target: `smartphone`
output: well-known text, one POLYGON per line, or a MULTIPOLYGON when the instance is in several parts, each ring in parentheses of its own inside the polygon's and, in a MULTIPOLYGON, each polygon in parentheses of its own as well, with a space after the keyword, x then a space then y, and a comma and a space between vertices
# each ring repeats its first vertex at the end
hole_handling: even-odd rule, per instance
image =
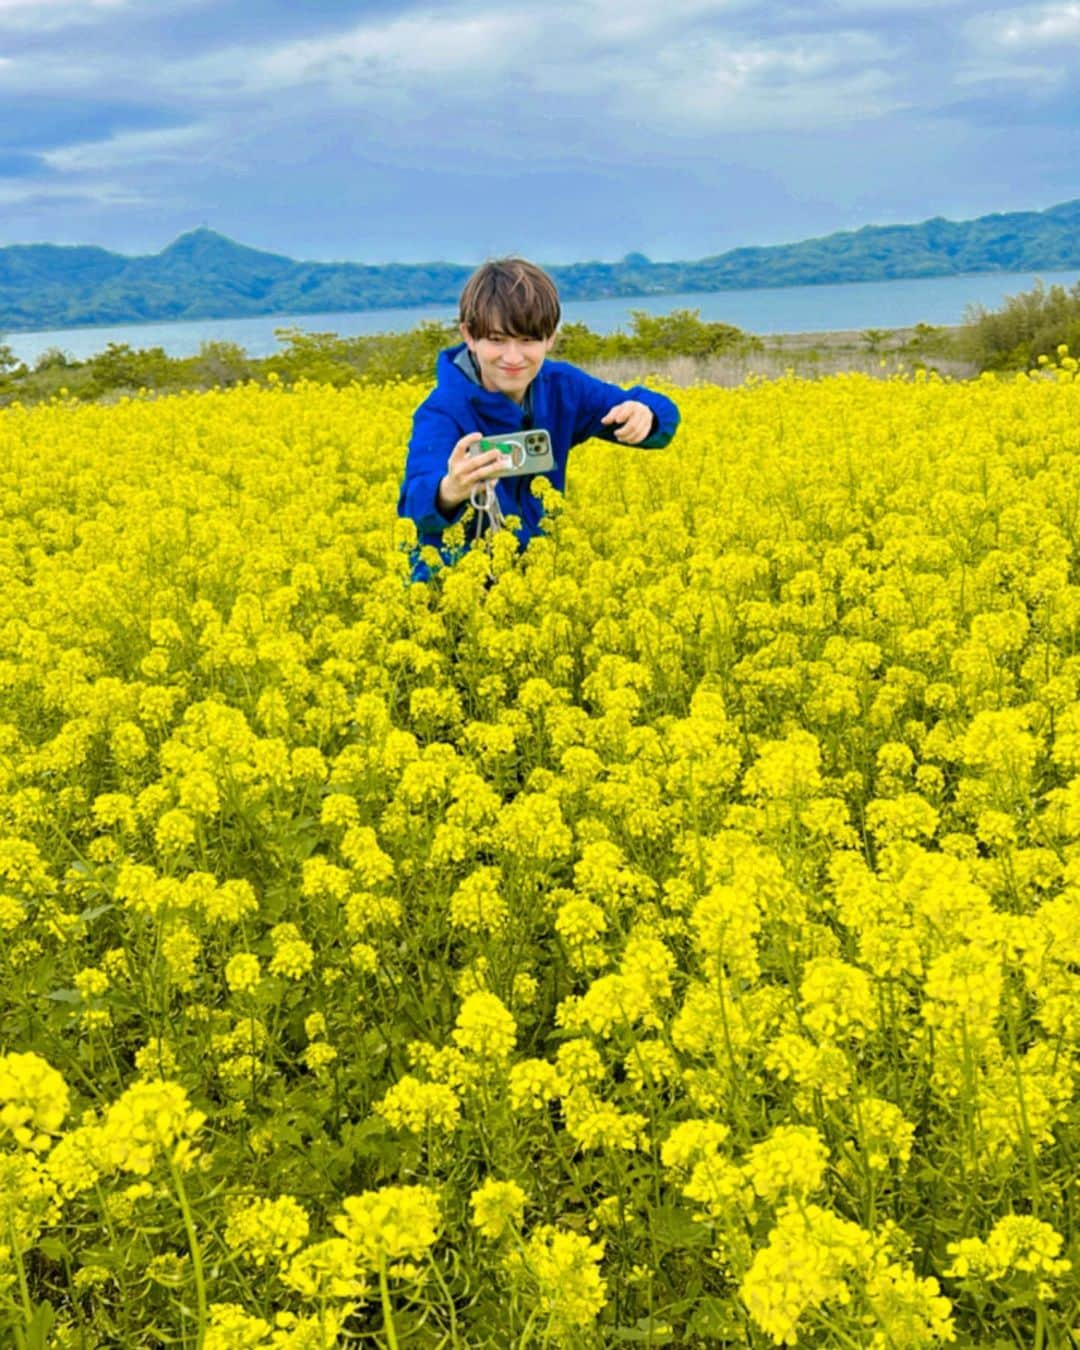
POLYGON ((527 431, 511 432, 483 438, 468 448, 468 456, 474 456, 494 450, 501 452, 502 460, 496 476, 505 477, 550 472, 555 466, 550 436, 545 429, 532 429, 527 431))

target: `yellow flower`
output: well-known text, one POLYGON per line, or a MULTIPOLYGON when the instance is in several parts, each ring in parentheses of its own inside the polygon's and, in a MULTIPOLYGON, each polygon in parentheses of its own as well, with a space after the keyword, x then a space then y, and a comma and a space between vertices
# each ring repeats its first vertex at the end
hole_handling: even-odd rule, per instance
POLYGON ((188 1168, 194 1156, 193 1140, 205 1122, 205 1115, 189 1105, 186 1092, 178 1084, 161 1081, 148 1081, 135 1083, 105 1111, 100 1134, 100 1157, 107 1168, 145 1175, 151 1171, 158 1158, 163 1155, 181 1168, 188 1168))
POLYGON ((377 1271, 381 1264, 410 1259, 419 1261, 436 1242, 441 1224, 440 1205, 434 1192, 424 1186, 391 1186, 347 1198, 343 1203, 344 1214, 333 1218, 334 1227, 355 1247, 362 1268, 377 1271))
POLYGON ((511 1067, 509 1075, 509 1093, 511 1105, 515 1112, 527 1109, 538 1110, 565 1092, 565 1084, 557 1068, 546 1061, 537 1059, 525 1059, 517 1062, 511 1067))
POLYGON ((497 996, 487 992, 475 992, 465 999, 459 1012, 453 1033, 454 1040, 462 1049, 494 1065, 500 1064, 508 1058, 516 1043, 517 1031, 513 1016, 497 996))
POLYGON ((1010 1270, 1035 1275, 1044 1280, 1053 1280, 1069 1272, 1072 1268, 1070 1260, 1060 1257, 1064 1238, 1048 1224, 1029 1215, 1007 1215, 995 1223, 987 1239, 970 1238, 949 1244, 948 1249, 953 1261, 946 1274, 959 1278, 973 1277, 994 1281, 1002 1280, 1010 1270))
POLYGON ((236 1198, 231 1204, 224 1237, 231 1250, 260 1267, 270 1260, 279 1262, 299 1249, 308 1233, 309 1223, 306 1211, 289 1195, 273 1200, 262 1197, 236 1198))
POLYGON ((755 1322, 779 1345, 796 1345, 801 1323, 806 1313, 824 1307, 840 1308, 851 1302, 853 1277, 872 1260, 871 1237, 852 1222, 840 1218, 812 1203, 782 1210, 765 1246, 758 1250, 740 1286, 740 1294, 755 1322))
POLYGON ((768 1138, 750 1149, 744 1169, 757 1194, 773 1203, 790 1196, 804 1199, 821 1188, 829 1153, 819 1134, 813 1127, 797 1125, 782 1125, 775 1128, 768 1138))
POLYGON ((238 1305, 226 1303, 210 1305, 210 1318, 204 1341, 204 1350, 253 1350, 266 1345, 271 1329, 270 1324, 261 1318, 247 1313, 238 1305))
POLYGON ((449 914, 451 925, 473 933, 499 933, 505 925, 509 914, 507 905, 499 889, 501 874, 498 868, 487 867, 476 870, 460 884, 451 897, 449 914))
POLYGON ((249 952, 239 952, 230 957, 225 967, 225 980, 230 990, 235 993, 248 993, 259 983, 261 972, 258 957, 249 952))
POLYGON ((573 1343, 597 1316, 606 1304, 606 1281, 600 1276, 599 1266, 604 1254, 604 1243, 591 1241, 575 1233, 562 1231, 552 1225, 543 1225, 529 1237, 520 1255, 511 1258, 512 1268, 524 1274, 535 1295, 546 1326, 558 1342, 573 1343))
POLYGON ((282 1283, 308 1299, 347 1298, 365 1298, 368 1293, 368 1282, 358 1266, 358 1256, 356 1248, 344 1238, 332 1238, 309 1246, 298 1252, 283 1270, 281 1276, 282 1283))
POLYGON ((486 1237, 493 1239, 501 1238, 508 1228, 516 1230, 520 1227, 527 1198, 526 1192, 514 1182, 490 1178, 470 1195, 470 1205, 473 1211, 472 1223, 486 1237))
POLYGON ((372 1108, 393 1126, 421 1133, 430 1128, 450 1132, 454 1130, 460 1116, 460 1101, 456 1092, 447 1085, 439 1083, 423 1083, 411 1075, 405 1075, 372 1108))
POLYGON ((69 1093, 61 1075, 35 1052, 6 1054, 0 1058, 0 1126, 13 1137, 18 1145, 39 1152, 49 1147, 51 1142, 49 1136, 57 1133, 68 1111, 69 1093))
POLYGON ((271 938, 274 945, 274 952, 269 965, 270 974, 282 975, 291 980, 298 981, 311 971, 314 964, 314 950, 311 945, 300 937, 298 929, 292 923, 280 923, 271 930, 271 938))

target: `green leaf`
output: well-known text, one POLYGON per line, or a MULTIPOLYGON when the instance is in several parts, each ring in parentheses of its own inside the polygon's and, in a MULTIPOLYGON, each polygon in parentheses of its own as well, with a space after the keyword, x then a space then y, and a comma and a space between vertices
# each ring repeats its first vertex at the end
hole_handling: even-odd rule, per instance
POLYGON ((707 1227, 695 1221, 687 1210, 677 1205, 661 1205, 653 1211, 650 1221, 654 1238, 660 1251, 673 1249, 698 1248, 708 1245, 709 1235, 707 1227))
POLYGON ((664 1321, 653 1320, 651 1326, 648 1318, 640 1320, 634 1327, 616 1327, 611 1334, 612 1341, 623 1343, 637 1343, 652 1346, 672 1345, 675 1341, 674 1329, 664 1321))
POLYGON ((56 1320, 56 1312, 50 1302, 46 1301, 37 1305, 31 1318, 26 1322, 25 1340, 26 1350, 48 1350, 48 1340, 49 1334, 56 1320))
POLYGON ((55 1237, 41 1239, 36 1245, 38 1250, 50 1261, 59 1262, 70 1256, 70 1250, 63 1241, 55 1237))
POLYGON ((687 1326, 687 1333, 705 1339, 736 1340, 744 1335, 744 1321, 729 1301, 707 1295, 698 1302, 687 1326))
POLYGON ((116 908, 113 903, 103 903, 86 908, 77 916, 80 921, 85 924, 89 924, 102 915, 116 908))
POLYGON ((75 1005, 83 1004, 83 995, 76 989, 62 989, 51 991, 44 996, 51 1001, 75 1005))

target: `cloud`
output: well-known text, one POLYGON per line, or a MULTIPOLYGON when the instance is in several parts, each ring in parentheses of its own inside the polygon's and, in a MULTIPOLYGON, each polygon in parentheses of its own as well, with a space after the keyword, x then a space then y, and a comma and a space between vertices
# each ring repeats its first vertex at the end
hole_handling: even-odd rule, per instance
POLYGON ((673 0, 661 9, 651 3, 592 0, 572 5, 565 1, 526 11, 426 10, 360 24, 344 32, 245 51, 224 50, 160 72, 166 88, 187 87, 224 103, 306 90, 383 116, 379 135, 391 135, 404 116, 423 125, 427 109, 438 108, 469 128, 487 122, 503 140, 508 127, 529 128, 569 107, 594 107, 598 119, 642 115, 683 131, 693 123, 702 134, 724 127, 805 127, 808 121, 828 126, 882 113, 903 103, 890 68, 890 46, 880 38, 850 27, 824 33, 746 38, 737 29, 746 16, 743 5, 719 6, 699 0, 673 0))
POLYGON ((10 181, 0 181, 0 205, 23 208, 27 210, 44 208, 54 212, 74 208, 96 210, 147 206, 154 200, 152 196, 127 184, 102 182, 90 188, 67 187, 43 188, 39 185, 20 184, 10 181))
POLYGON ((941 107, 941 113, 970 126, 1014 130, 1020 128, 1058 130, 1072 125, 1075 119, 1076 97, 1071 91, 1056 84, 1036 83, 1029 85, 1026 81, 1019 87, 1011 81, 995 82, 986 80, 972 97, 958 99, 941 107))
POLYGON ((994 10, 967 24, 968 53, 956 72, 956 87, 976 90, 975 98, 984 90, 993 98, 1012 85, 1012 97, 1034 108, 1045 98, 1058 96, 1067 85, 1075 86, 1080 76, 1080 3, 1036 5, 1030 8, 994 10))
MULTIPOLYGON (((363 25, 338 34, 242 51, 229 48, 164 71, 167 82, 188 82, 207 93, 230 98, 310 85, 347 94, 425 78, 436 78, 468 73, 473 81, 493 72, 502 73, 520 59, 521 45, 530 43, 540 25, 535 17, 521 19, 498 14, 453 13, 447 16, 427 12, 363 25)), ((468 94, 476 97, 476 84, 469 82, 468 94)), ((440 89, 431 92, 440 97, 447 91, 440 89)))
POLYGON ((122 132, 101 140, 81 142, 43 152, 42 157, 49 167, 60 173, 83 173, 165 163, 190 163, 193 151, 201 147, 205 149, 217 142, 217 130, 209 124, 193 124, 186 126, 144 131, 122 132))
MULTIPOLYGON (((530 210, 530 244, 566 258, 654 247, 685 250, 699 233, 715 252, 717 229, 741 230, 729 242, 801 237, 811 225, 799 206, 813 205, 815 233, 880 217, 902 219, 963 211, 968 187, 973 214, 1022 205, 1039 181, 1037 201, 1071 197, 1067 118, 1080 4, 1001 0, 989 11, 970 0, 681 0, 551 0, 513 8, 477 0, 201 0, 0 0, 0 173, 6 163, 3 230, 71 235, 85 218, 97 237, 110 209, 117 243, 155 246, 199 218, 264 246, 355 257, 354 249, 436 257, 452 238, 460 255, 479 227, 469 217, 475 203, 551 191, 558 200, 546 215, 530 210), (1027 143, 1043 112, 1062 123, 1053 170, 1037 167, 1027 143), (61 193, 88 204, 64 215, 61 193)), ((497 224, 474 247, 513 245, 510 225, 497 224)))
POLYGON ((128 8, 133 0, 0 0, 0 31, 7 28, 19 31, 50 31, 72 24, 86 25, 106 19, 116 10, 128 8))
POLYGON ((1020 10, 1002 11, 988 15, 979 25, 981 31, 992 44, 1008 49, 1027 49, 1080 42, 1080 3, 1038 5, 1020 10))
POLYGON ((887 66, 888 48, 879 40, 857 31, 760 41, 732 41, 725 38, 688 39, 666 46, 642 73, 628 78, 616 55, 602 66, 598 76, 623 114, 662 119, 684 131, 797 130, 837 126, 880 115, 903 104, 903 96, 887 66))

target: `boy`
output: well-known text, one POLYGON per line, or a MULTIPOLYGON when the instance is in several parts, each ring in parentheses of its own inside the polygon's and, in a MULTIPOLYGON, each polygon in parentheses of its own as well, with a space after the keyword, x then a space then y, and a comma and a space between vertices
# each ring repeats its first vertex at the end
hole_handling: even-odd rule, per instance
MULTIPOLYGON (((537 427, 550 432, 555 467, 546 475, 561 492, 564 488, 570 447, 594 437, 647 449, 668 445, 679 422, 679 410, 669 398, 640 386, 625 390, 599 380, 563 361, 546 361, 562 314, 555 284, 541 268, 520 258, 505 258, 483 264, 467 282, 460 298, 459 326, 463 342, 440 353, 437 363, 437 386, 415 412, 398 512, 416 523, 419 539, 413 559, 413 580, 429 580, 432 571, 419 559, 419 548, 434 546, 448 565, 459 556, 443 544, 443 531, 459 520, 474 494, 480 502, 502 456, 496 449, 470 458, 467 448, 484 436, 537 427)), ((534 474, 497 479, 490 516, 515 515, 522 521, 516 535, 521 549, 540 531, 544 504, 530 491, 534 474)))

